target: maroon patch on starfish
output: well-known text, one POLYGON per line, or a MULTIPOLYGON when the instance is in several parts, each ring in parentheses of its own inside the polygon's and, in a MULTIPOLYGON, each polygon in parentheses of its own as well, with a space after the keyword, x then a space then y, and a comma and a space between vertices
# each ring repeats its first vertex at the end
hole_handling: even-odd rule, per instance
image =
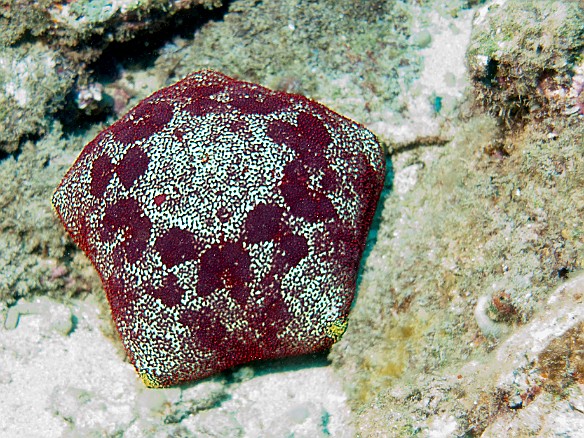
POLYGON ((353 297, 359 261, 383 182, 385 167, 382 151, 374 136, 363 127, 302 96, 273 91, 210 71, 201 71, 150 96, 88 144, 56 190, 52 201, 64 226, 93 263, 102 278, 113 317, 128 355, 147 386, 167 386, 204 377, 246 361, 309 353, 329 348, 341 335, 353 297))
POLYGON ((271 241, 276 238, 281 227, 282 216, 284 211, 284 208, 274 205, 270 205, 260 204, 247 215, 245 226, 245 230, 247 234, 247 242, 252 243, 258 243, 264 241, 271 241))
POLYGON ((178 278, 172 273, 165 277, 161 286, 160 287, 148 286, 145 288, 145 292, 157 299, 161 300, 164 305, 168 307, 176 307, 181 301, 185 291, 178 283, 178 278))
POLYGON ((200 272, 197 285, 197 291, 202 296, 207 296, 220 289, 225 289, 229 291, 229 295, 240 304, 245 304, 250 292, 248 284, 251 280, 251 274, 250 270, 251 258, 240 242, 232 242, 224 245, 216 245, 212 247, 203 254, 200 260, 200 272))
POLYGON ((120 163, 116 167, 116 172, 123 186, 128 189, 133 185, 137 178, 144 174, 148 168, 149 159, 140 147, 135 146, 135 147, 130 148, 120 163))
POLYGON ((130 265, 136 262, 146 250, 152 224, 149 218, 143 214, 139 204, 136 200, 132 198, 127 199, 122 199, 106 207, 104 216, 102 220, 102 224, 99 230, 101 239, 105 242, 112 241, 121 233, 121 241, 117 249, 112 254, 118 259, 124 256, 119 253, 124 252, 130 265))
POLYGON ((310 187, 310 171, 299 162, 293 161, 286 166, 280 188, 285 201, 288 205, 292 214, 298 216, 302 217, 311 222, 313 222, 336 218, 335 208, 329 198, 322 192, 310 187))
POLYGON ((216 349, 213 347, 224 341, 227 334, 227 330, 224 325, 221 324, 219 320, 208 314, 203 312, 199 312, 187 309, 180 316, 180 322, 184 325, 190 328, 193 333, 195 333, 195 342, 199 347, 213 351, 216 349))
POLYGON ((104 154, 96 159, 93 163, 90 174, 91 178, 90 191, 91 195, 97 198, 102 197, 114 173, 115 168, 111 162, 111 158, 106 154, 104 154))
POLYGON ((195 248, 194 239, 194 235, 189 231, 174 227, 167 230, 164 234, 157 238, 154 247, 157 250, 161 257, 163 264, 169 268, 185 262, 186 261, 195 259, 197 254, 195 248))
POLYGON ((119 142, 126 144, 130 144, 148 137, 161 130, 171 121, 173 114, 173 107, 170 103, 163 101, 152 102, 145 100, 142 104, 137 106, 119 121, 109 128, 119 142))
POLYGON ((288 269, 298 264, 303 258, 308 256, 309 252, 308 243, 305 237, 297 235, 285 235, 280 241, 278 246, 276 258, 278 265, 288 269))

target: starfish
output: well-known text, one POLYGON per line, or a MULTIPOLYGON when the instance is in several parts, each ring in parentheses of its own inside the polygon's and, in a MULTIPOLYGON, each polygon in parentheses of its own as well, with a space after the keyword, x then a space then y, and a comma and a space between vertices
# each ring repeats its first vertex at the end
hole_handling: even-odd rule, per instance
POLYGON ((146 386, 164 387, 201 378, 252 360, 303 354, 327 349, 343 334, 354 293, 359 262, 384 180, 385 164, 382 149, 372 133, 360 125, 303 96, 274 91, 211 71, 200 71, 151 95, 87 144, 54 193, 53 204, 72 240, 85 252, 101 277, 115 324, 130 359, 146 386))

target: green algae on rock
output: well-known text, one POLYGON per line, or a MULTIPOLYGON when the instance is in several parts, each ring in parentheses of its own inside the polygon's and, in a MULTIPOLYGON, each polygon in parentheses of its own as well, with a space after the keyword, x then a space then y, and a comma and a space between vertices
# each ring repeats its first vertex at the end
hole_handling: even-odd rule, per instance
POLYGON ((470 76, 474 82, 474 91, 479 103, 491 113, 507 121, 518 121, 530 115, 537 117, 556 111, 563 112, 566 106, 565 97, 569 88, 575 60, 582 55, 584 48, 584 8, 581 2, 526 0, 510 0, 502 2, 492 2, 480 9, 475 18, 472 40, 467 55, 470 76))
POLYGON ((308 2, 301 0, 268 0, 260 2, 240 0, 231 2, 223 21, 203 26, 192 42, 165 52, 157 61, 158 69, 169 72, 172 77, 184 76, 194 69, 209 68, 266 85, 271 88, 313 97, 328 105, 334 104, 335 110, 368 125, 372 117, 380 119, 388 112, 398 111, 405 104, 401 101, 404 85, 415 79, 421 61, 418 52, 412 49, 409 40, 415 17, 410 7, 403 2, 394 0, 366 2, 347 0, 308 2))
MULTIPOLYGON (((504 60, 500 72, 517 67, 516 61, 526 68, 522 77, 511 76, 508 90, 505 74, 486 84, 475 76, 472 85, 481 105, 490 115, 476 115, 459 126, 453 140, 441 147, 432 146, 401 151, 391 155, 395 173, 394 191, 389 195, 378 232, 378 243, 369 257, 353 313, 351 328, 330 355, 345 380, 355 410, 361 413, 356 422, 362 435, 373 435, 384 427, 399 437, 430 430, 436 425, 451 427, 452 436, 484 431, 501 416, 517 408, 517 396, 530 402, 538 391, 536 381, 532 385, 516 382, 500 388, 491 380, 498 367, 498 346, 513 338, 515 358, 525 354, 521 336, 541 325, 540 312, 550 294, 566 278, 584 268, 584 196, 584 123, 576 111, 568 115, 564 108, 576 94, 580 78, 570 77, 582 48, 580 6, 574 2, 540 2, 527 9, 526 2, 509 2, 508 6, 529 15, 541 10, 574 11, 574 15, 544 13, 543 18, 564 23, 548 27, 554 34, 548 36, 538 23, 527 23, 542 32, 538 38, 547 38, 545 47, 558 49, 541 54, 516 32, 514 43, 485 53, 504 60), (547 61, 560 85, 557 94, 544 96, 541 80, 547 61), (526 103, 531 115, 502 129, 504 122, 522 114, 510 109, 514 102, 526 103), (477 382, 475 366, 485 362, 485 372, 477 382), (484 89, 488 85, 496 97, 485 98, 484 89), (523 91, 507 100, 515 86, 523 91), (472 310, 478 307, 480 314, 476 320, 472 310), (500 307, 493 313, 489 301, 500 307), (474 394, 470 404, 464 394, 474 394), (490 391, 481 391, 488 384, 490 391)), ((476 26, 468 54, 472 74, 481 73, 471 59, 484 38, 501 43, 497 28, 476 26)), ((508 29, 524 26, 499 12, 505 2, 490 2, 483 19, 503 21, 508 29)), ((545 403, 559 409, 549 397, 545 403)), ((528 367, 521 381, 533 371, 528 367)), ((569 321, 569 311, 562 317, 569 321)))
POLYGON ((184 0, 170 3, 164 0, 122 0, 114 2, 106 0, 81 0, 62 2, 51 0, 42 0, 31 2, 24 0, 18 0, 9 2, 3 1, 3 11, 0 15, 0 47, 14 45, 30 35, 36 38, 41 37, 55 47, 68 48, 76 47, 77 52, 74 56, 87 59, 94 58, 103 48, 113 41, 123 42, 131 40, 137 33, 154 28, 159 24, 166 21, 176 13, 199 6, 208 9, 217 8, 222 5, 222 0, 184 0), (93 44, 86 44, 89 40, 93 44))
POLYGON ((2 124, 0 131, 0 153, 13 153, 17 150, 22 139, 28 137, 37 137, 49 128, 51 115, 62 106, 66 94, 73 85, 73 76, 67 68, 67 64, 60 54, 40 43, 25 43, 17 47, 12 48, 0 47, 0 120, 2 124))

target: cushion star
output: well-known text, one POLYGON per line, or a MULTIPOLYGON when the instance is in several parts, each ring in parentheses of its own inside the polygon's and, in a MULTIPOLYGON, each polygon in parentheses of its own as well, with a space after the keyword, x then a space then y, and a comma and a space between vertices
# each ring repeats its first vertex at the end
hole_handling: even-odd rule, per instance
POLYGON ((87 254, 102 279, 115 324, 132 363, 147 386, 163 387, 204 377, 247 361, 296 355, 328 349, 343 334, 354 293, 359 262, 384 179, 385 163, 382 149, 372 133, 356 123, 303 96, 274 91, 211 71, 200 71, 151 95, 87 144, 52 196, 55 209, 74 242, 87 254))

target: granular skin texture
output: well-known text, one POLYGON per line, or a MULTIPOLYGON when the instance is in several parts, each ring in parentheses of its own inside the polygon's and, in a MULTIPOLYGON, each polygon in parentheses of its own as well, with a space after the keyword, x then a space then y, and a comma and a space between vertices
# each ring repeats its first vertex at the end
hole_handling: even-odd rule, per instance
POLYGON ((303 354, 326 349, 339 339, 346 327, 349 309, 353 298, 359 262, 384 179, 385 168, 383 152, 372 132, 305 97, 273 91, 211 71, 201 71, 151 95, 87 145, 54 193, 53 204, 68 233, 91 260, 103 282, 116 325, 127 352, 143 381, 150 387, 163 387, 202 378, 247 361, 303 354))

